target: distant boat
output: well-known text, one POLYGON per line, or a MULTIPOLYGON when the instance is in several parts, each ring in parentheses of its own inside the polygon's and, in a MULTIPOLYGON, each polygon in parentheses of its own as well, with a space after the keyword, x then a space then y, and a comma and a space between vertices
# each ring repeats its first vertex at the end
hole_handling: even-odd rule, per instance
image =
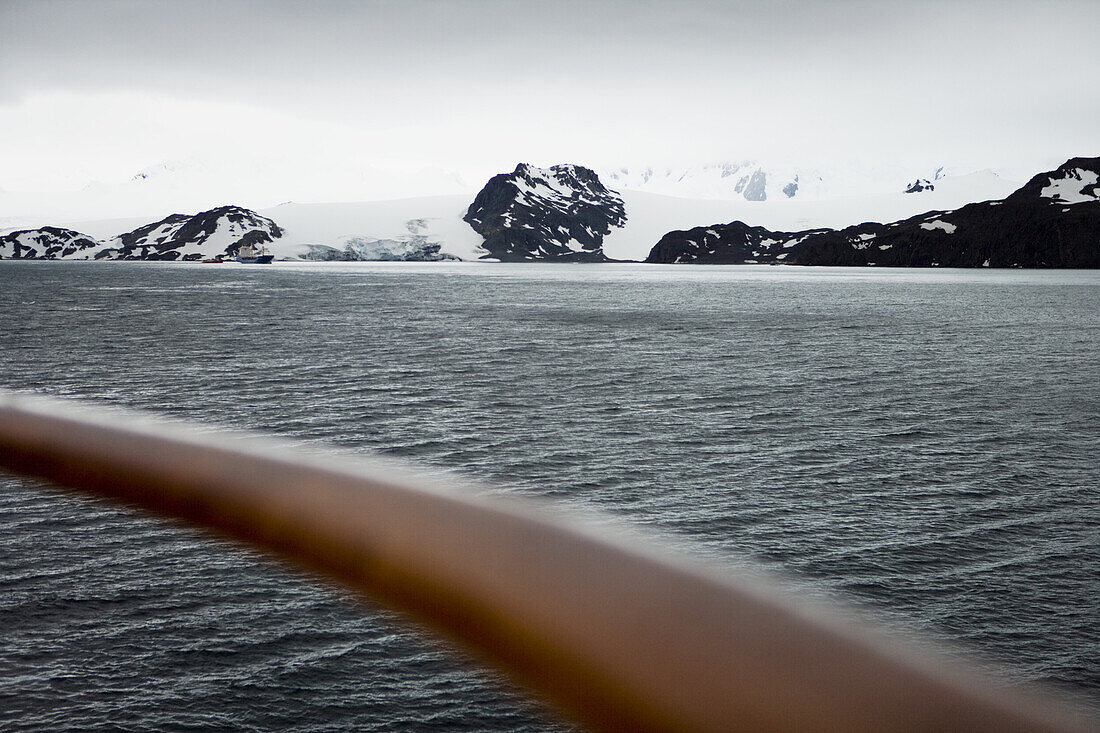
POLYGON ((205 259, 201 261, 205 264, 215 263, 219 264, 225 262, 222 255, 220 254, 212 258, 205 259))
POLYGON ((240 245, 236 258, 237 262, 245 264, 264 264, 271 263, 275 257, 264 247, 257 248, 248 243, 240 245))

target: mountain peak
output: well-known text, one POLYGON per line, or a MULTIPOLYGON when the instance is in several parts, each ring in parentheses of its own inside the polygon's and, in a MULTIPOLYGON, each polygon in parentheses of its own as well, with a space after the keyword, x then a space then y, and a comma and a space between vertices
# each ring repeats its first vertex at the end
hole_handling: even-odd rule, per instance
POLYGON ((1034 199, 1045 199, 1054 204, 1075 204, 1100 201, 1100 157, 1076 157, 1068 160, 1056 169, 1035 175, 1022 187, 1010 196, 1007 200, 1034 199))
POLYGON ((39 228, 14 231, 0 237, 0 259, 57 259, 66 258, 97 247, 100 243, 88 235, 69 229, 49 226, 39 228))
POLYGON ((602 250, 603 237, 614 227, 621 227, 626 221, 625 206, 620 196, 604 186, 595 171, 576 164, 558 164, 545 169, 521 162, 513 172, 492 177, 470 205, 463 219, 485 238, 483 245, 489 256, 504 260, 555 259, 579 261, 603 261, 607 259, 602 250))
POLYGON ((174 214, 115 237, 108 242, 106 247, 95 254, 97 259, 134 259, 193 260, 217 253, 233 256, 242 245, 262 246, 283 235, 283 230, 270 219, 248 209, 234 205, 223 205, 194 215, 174 214))

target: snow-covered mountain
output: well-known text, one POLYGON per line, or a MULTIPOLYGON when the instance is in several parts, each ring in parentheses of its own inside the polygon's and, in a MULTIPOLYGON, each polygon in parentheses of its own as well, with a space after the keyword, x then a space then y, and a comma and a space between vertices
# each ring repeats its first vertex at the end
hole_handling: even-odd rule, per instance
POLYGON ((595 172, 584 166, 565 164, 542 168, 520 163, 513 172, 494 176, 477 195, 464 217, 465 221, 485 239, 481 247, 491 256, 502 261, 543 260, 606 261, 602 248, 603 238, 614 228, 622 227, 627 218, 622 197, 604 186, 595 172))
POLYGON ((236 206, 223 206, 193 215, 176 214, 113 237, 94 253, 94 259, 197 260, 216 255, 235 256, 241 246, 247 244, 257 247, 267 246, 282 235, 283 230, 271 220, 247 209, 236 206))
POLYGON ((14 231, 0 237, 0 259, 58 259, 71 258, 99 247, 101 243, 80 232, 69 229, 48 226, 36 229, 14 231))
POLYGON ((309 204, 287 203, 257 212, 237 207, 222 207, 238 213, 220 223, 211 221, 211 211, 193 215, 171 215, 151 224, 145 218, 100 219, 70 223, 69 228, 83 233, 96 245, 73 255, 72 259, 140 257, 143 250, 156 259, 196 260, 235 250, 253 230, 267 235, 252 242, 264 244, 279 259, 330 259, 427 260, 453 259, 475 260, 486 254, 480 246, 483 240, 462 218, 468 208, 471 196, 454 195, 387 201, 309 204), (212 223, 218 235, 190 239, 188 230, 179 231, 184 223, 194 218, 198 229, 210 233, 212 223), (163 249, 178 252, 161 258, 156 245, 169 245, 163 249))
POLYGON ((972 202, 1003 199, 1019 187, 1019 183, 1004 179, 988 170, 961 176, 945 176, 936 181, 935 189, 907 195, 901 185, 888 193, 871 196, 853 196, 828 199, 801 199, 797 197, 776 201, 752 202, 743 200, 687 199, 626 190, 621 191, 629 220, 623 228, 614 230, 604 239, 603 250, 612 259, 644 260, 654 244, 668 231, 697 227, 702 222, 731 222, 737 220, 776 231, 798 231, 819 228, 839 229, 863 222, 893 222, 932 210, 956 209, 972 202))
POLYGON ((790 200, 816 201, 858 196, 863 197, 885 195, 904 190, 915 178, 932 183, 950 173, 943 165, 933 170, 914 170, 902 166, 853 162, 829 167, 780 165, 757 161, 740 161, 677 167, 661 166, 624 167, 599 169, 600 176, 608 185, 621 191, 631 190, 686 198, 740 200, 755 202, 773 202, 790 200))
MULTIPOLYGON (((667 232, 693 229, 706 222, 726 223, 739 221, 774 232, 801 232, 823 228, 841 230, 863 222, 897 222, 931 211, 953 211, 973 202, 1004 199, 1020 186, 987 171, 962 176, 929 174, 935 188, 907 194, 902 185, 883 195, 813 200, 796 197, 758 202, 743 199, 683 198, 629 190, 612 191, 595 173, 590 181, 579 166, 567 166, 561 179, 552 169, 523 165, 499 177, 508 185, 488 186, 481 203, 474 207, 474 217, 498 228, 490 232, 505 249, 505 256, 525 255, 519 250, 507 251, 509 240, 534 243, 528 253, 543 257, 643 260, 667 232)), ((250 231, 266 232, 267 247, 279 258, 430 260, 453 257, 465 260, 496 259, 498 254, 485 246, 487 240, 466 221, 474 195, 457 195, 346 203, 288 203, 254 212, 240 208, 238 222, 227 218, 222 230, 208 210, 199 214, 195 225, 177 237, 189 215, 151 218, 70 222, 64 226, 98 241, 94 247, 86 243, 69 255, 63 246, 53 256, 74 258, 146 256, 197 259, 224 253, 250 231), (191 232, 206 232, 197 239, 191 232)), ((1079 174, 1050 172, 1035 195, 1052 186, 1049 196, 1082 196, 1091 191, 1087 166, 1079 174)), ((44 228, 31 236, 52 236, 44 228)), ((9 245, 4 256, 12 256, 15 248, 9 245)), ((25 231, 21 240, 31 242, 25 231)))
MULTIPOLYGON (((341 202, 412 201, 404 197, 438 200, 446 196, 465 196, 467 207, 489 175, 430 169, 395 170, 378 168, 358 160, 325 160, 297 166, 292 177, 277 157, 247 162, 196 158, 159 163, 136 172, 128 181, 90 184, 77 191, 41 193, 0 190, 0 232, 73 222, 130 219, 129 229, 176 213, 204 211, 232 202, 255 211, 265 211, 278 202, 341 202)), ((626 198, 638 193, 696 201, 726 201, 728 212, 719 219, 741 219, 774 228, 781 219, 786 227, 840 226, 864 220, 887 221, 933 208, 953 208, 972 201, 1001 198, 1017 187, 988 171, 963 177, 950 170, 915 170, 902 166, 856 161, 826 166, 795 166, 747 162, 673 167, 643 166, 596 169, 602 185, 626 198), (900 204, 890 201, 917 177, 934 182, 935 191, 921 191, 920 196, 934 195, 937 200, 900 204), (942 188, 954 185, 954 190, 940 196, 942 188)), ((398 222, 377 207, 364 205, 364 220, 338 233, 339 241, 317 240, 309 230, 327 228, 322 222, 299 231, 302 241, 343 249, 345 240, 357 237, 371 239, 407 238, 407 221, 429 218, 433 229, 447 213, 430 208, 409 212, 398 222)), ((657 232, 646 227, 647 236, 688 224, 676 215, 681 205, 656 198, 658 209, 679 220, 657 232)), ((635 220, 648 214, 629 205, 627 230, 637 230, 635 220)), ((644 256, 651 241, 610 256, 644 256)), ((621 240, 625 228, 613 227, 608 237, 621 240)), ((695 203, 684 203, 684 212, 699 208, 695 203)), ((465 242, 457 247, 476 257, 469 247, 465 242)), ((101 236, 113 237, 123 230, 118 228, 101 236)))
MULTIPOLYGON (((955 209, 972 202, 1003 199, 1021 185, 986 171, 957 176, 929 173, 937 188, 917 194, 905 194, 901 186, 881 195, 818 200, 798 198, 759 202, 708 198, 690 199, 629 190, 616 190, 626 218, 620 225, 610 225, 601 242, 603 254, 612 259, 643 260, 661 236, 672 230, 690 228, 707 221, 731 222, 738 219, 776 230, 796 231, 817 228, 842 228, 865 221, 892 222, 929 211, 955 209)), ((418 235, 440 246, 440 253, 470 260, 495 257, 484 245, 483 237, 462 219, 469 213, 471 197, 456 195, 387 201, 326 204, 290 203, 259 211, 286 229, 283 237, 270 247, 280 257, 303 256, 308 250, 307 245, 321 245, 344 251, 348 243, 357 239, 384 242, 389 252, 380 254, 382 259, 401 259, 418 235), (416 236, 409 230, 415 221, 416 236)), ((555 194, 558 213, 570 209, 563 203, 573 195, 555 194)), ((604 221, 618 220, 617 207, 604 214, 604 221)), ((514 230, 532 222, 509 218, 514 230)), ((99 231, 93 223, 73 227, 88 232, 99 231)), ((510 188, 503 192, 505 202, 517 194, 510 188)), ((577 195, 585 197, 584 184, 578 184, 577 195)), ((614 197, 607 202, 614 207, 614 197)))
MULTIPOLYGON (((269 219, 249 210, 236 206, 223 206, 193 215, 175 214, 112 236, 108 234, 91 235, 74 230, 51 227, 16 231, 0 237, 0 257, 20 259, 65 259, 193 261, 218 255, 233 257, 242 245, 267 246, 283 235, 283 230, 269 219)), ((116 231, 122 226, 136 222, 101 222, 89 229, 116 231)))
POLYGON ((714 264, 775 263, 811 265, 874 265, 900 267, 1043 267, 1100 268, 1100 158, 1074 158, 1053 171, 1037 175, 1030 182, 1002 200, 973 203, 951 211, 932 211, 889 224, 864 223, 838 230, 775 231, 737 221, 666 233, 649 253, 646 262, 714 264))

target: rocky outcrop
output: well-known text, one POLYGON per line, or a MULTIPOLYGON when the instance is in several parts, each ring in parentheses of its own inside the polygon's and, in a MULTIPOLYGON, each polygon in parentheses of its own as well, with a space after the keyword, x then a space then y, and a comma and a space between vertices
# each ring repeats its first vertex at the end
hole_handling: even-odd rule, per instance
POLYGON ((933 191, 935 188, 934 184, 927 179, 918 179, 904 189, 904 193, 910 194, 911 193, 919 193, 925 191, 933 191))
POLYGON ((756 170, 750 176, 739 181, 734 188, 735 192, 740 194, 748 201, 763 201, 767 200, 766 191, 767 180, 766 173, 762 170, 756 170))
POLYGON ((626 220, 624 203, 617 193, 606 188, 593 170, 577 165, 557 165, 544 169, 520 163, 512 173, 495 175, 478 194, 463 218, 484 240, 485 257, 508 261, 551 260, 556 261, 598 262, 609 261, 602 249, 603 238, 615 227, 621 227, 626 220))
POLYGON ((740 264, 775 263, 785 261, 790 254, 790 250, 807 236, 829 230, 812 230, 794 233, 773 231, 757 226, 751 226, 740 221, 666 233, 653 248, 645 262, 658 263, 740 264))
POLYGON ((47 226, 42 228, 15 231, 0 237, 0 259, 58 259, 72 257, 100 246, 100 242, 89 236, 70 229, 47 226))
POLYGON ((1075 158, 1053 171, 1040 174, 1002 201, 977 202, 952 211, 931 212, 890 224, 867 223, 839 230, 820 229, 795 232, 775 232, 738 221, 667 233, 651 250, 646 262, 736 264, 754 263, 851 266, 868 265, 903 267, 1015 267, 1100 268, 1100 158, 1075 158))
POLYGON ((271 243, 283 234, 283 230, 270 219, 238 206, 223 206, 193 215, 174 214, 111 239, 95 255, 95 259, 158 260, 196 260, 217 255, 233 257, 242 245, 249 244, 258 248, 271 243))

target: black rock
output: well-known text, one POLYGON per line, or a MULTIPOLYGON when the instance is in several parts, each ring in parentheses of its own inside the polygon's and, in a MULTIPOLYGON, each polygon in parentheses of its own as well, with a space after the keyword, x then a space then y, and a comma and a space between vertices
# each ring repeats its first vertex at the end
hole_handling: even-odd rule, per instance
POLYGON ((825 232, 829 230, 816 230, 794 233, 772 231, 760 226, 751 226, 739 220, 729 223, 669 232, 654 246, 645 261, 655 263, 744 264, 783 262, 790 255, 790 249, 797 241, 811 233, 825 232))
POLYGON ((904 193, 917 193, 925 191, 931 191, 935 189, 934 184, 926 179, 917 179, 915 182, 906 187, 904 193))
POLYGON ((604 186, 594 171, 577 165, 556 165, 545 170, 521 163, 512 173, 495 175, 478 194, 463 219, 484 238, 485 256, 505 261, 551 260, 556 261, 600 262, 609 261, 602 249, 603 238, 615 227, 621 227, 626 221, 625 207, 619 195, 604 186))

